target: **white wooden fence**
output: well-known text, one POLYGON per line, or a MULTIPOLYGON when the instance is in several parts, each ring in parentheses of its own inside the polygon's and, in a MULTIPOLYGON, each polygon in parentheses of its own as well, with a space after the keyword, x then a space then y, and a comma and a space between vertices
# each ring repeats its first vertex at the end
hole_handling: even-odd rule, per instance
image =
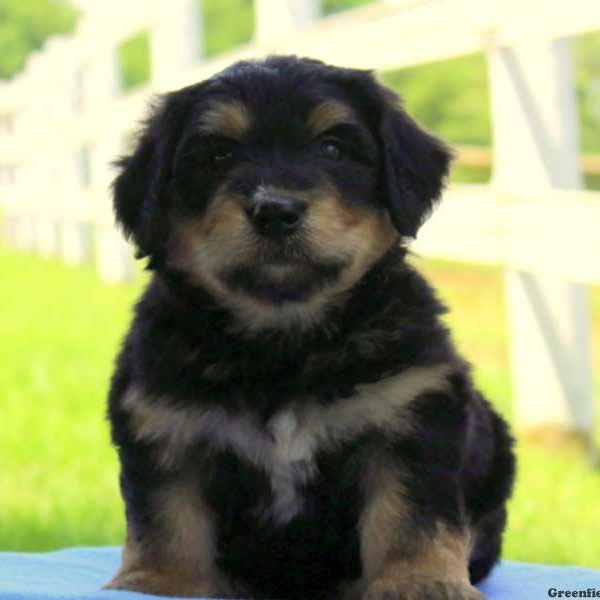
POLYGON ((144 114, 149 95, 201 80, 236 60, 278 52, 317 57, 339 65, 384 70, 484 51, 488 60, 494 139, 493 179, 489 186, 453 186, 414 247, 426 255, 505 265, 514 389, 518 417, 523 429, 591 439, 594 420, 587 283, 600 283, 600 194, 582 191, 577 114, 568 37, 600 29, 600 2, 593 0, 394 0, 374 2, 358 9, 320 19, 319 0, 255 0, 255 34, 253 42, 209 59, 202 59, 203 39, 198 0, 106 0, 92 3, 73 36, 49 39, 43 50, 31 57, 25 70, 11 81, 0 85, 0 206, 5 243, 48 256, 57 255, 73 265, 94 256, 101 276, 112 283, 132 277, 131 252, 115 229, 107 189, 112 176, 110 161, 125 148, 133 126, 144 114), (151 83, 126 93, 122 92, 117 49, 122 41, 144 30, 150 33, 151 83))

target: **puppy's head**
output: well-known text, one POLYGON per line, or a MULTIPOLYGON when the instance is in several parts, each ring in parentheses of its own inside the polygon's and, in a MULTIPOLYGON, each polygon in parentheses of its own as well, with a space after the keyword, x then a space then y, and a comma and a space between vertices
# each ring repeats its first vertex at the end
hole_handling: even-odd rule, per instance
POLYGON ((255 329, 287 322, 312 322, 320 317, 324 307, 342 296, 402 236, 413 237, 439 195, 450 158, 447 149, 436 139, 419 128, 400 108, 394 94, 377 83, 369 72, 331 67, 316 61, 285 57, 272 57, 262 62, 237 64, 204 82, 164 96, 148 121, 133 154, 120 161, 121 172, 114 184, 116 217, 144 255, 149 255, 153 264, 180 271, 190 283, 206 289, 255 329))

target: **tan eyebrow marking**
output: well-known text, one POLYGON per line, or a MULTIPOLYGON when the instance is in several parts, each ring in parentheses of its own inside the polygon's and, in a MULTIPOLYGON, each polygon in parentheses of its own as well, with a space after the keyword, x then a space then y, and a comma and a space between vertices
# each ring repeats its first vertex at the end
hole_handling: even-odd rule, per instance
POLYGON ((199 123, 201 133, 218 135, 240 141, 250 128, 252 120, 251 114, 247 106, 239 102, 223 102, 215 104, 207 110, 201 115, 199 123))
POLYGON ((349 124, 356 122, 356 119, 351 109, 347 106, 337 101, 330 100, 317 105, 311 112, 307 120, 307 124, 311 129, 314 135, 317 136, 338 125, 349 124))

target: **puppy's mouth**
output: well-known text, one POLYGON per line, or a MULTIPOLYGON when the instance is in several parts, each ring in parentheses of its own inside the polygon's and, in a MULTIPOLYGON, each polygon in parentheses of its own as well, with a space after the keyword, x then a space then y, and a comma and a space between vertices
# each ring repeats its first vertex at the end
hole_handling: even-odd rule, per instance
POLYGON ((251 263, 235 265, 220 273, 220 279, 231 290, 241 292, 258 300, 273 304, 281 304, 289 302, 304 302, 324 288, 336 282, 347 264, 343 261, 314 262, 303 256, 287 256, 281 253, 251 263))

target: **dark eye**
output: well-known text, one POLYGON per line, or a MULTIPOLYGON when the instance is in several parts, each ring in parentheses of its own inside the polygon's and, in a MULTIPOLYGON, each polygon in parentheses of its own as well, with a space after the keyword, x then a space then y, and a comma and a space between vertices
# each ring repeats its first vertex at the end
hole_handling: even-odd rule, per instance
POLYGON ((321 155, 325 158, 333 160, 339 160, 343 158, 344 154, 343 149, 341 143, 337 139, 331 138, 324 138, 319 143, 319 151, 321 155))
POLYGON ((235 143, 227 141, 219 141, 213 145, 210 156, 212 161, 217 164, 221 165, 226 163, 232 160, 235 156, 236 151, 236 147, 235 143))

